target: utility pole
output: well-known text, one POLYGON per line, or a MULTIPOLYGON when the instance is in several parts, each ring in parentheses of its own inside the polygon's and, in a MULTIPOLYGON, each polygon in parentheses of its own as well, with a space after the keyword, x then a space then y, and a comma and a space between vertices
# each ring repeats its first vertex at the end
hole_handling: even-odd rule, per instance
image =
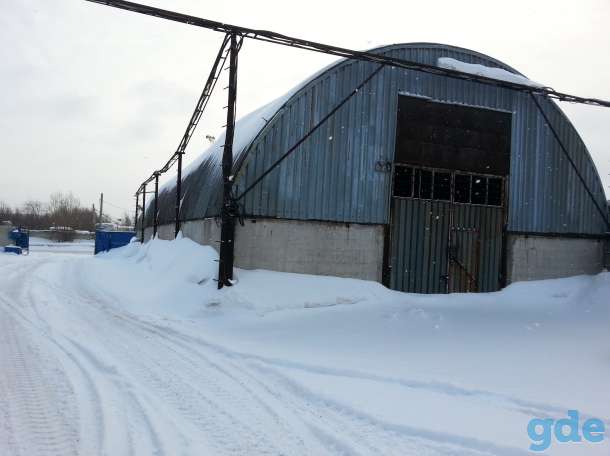
POLYGON ((143 244, 145 241, 145 231, 146 201, 146 185, 143 185, 142 194, 142 209, 143 207, 142 213, 141 234, 141 243, 143 244))
POLYGON ((223 202, 221 210, 221 237, 219 261, 218 288, 232 285, 233 274, 234 252, 235 212, 232 192, 233 182, 232 170, 233 166, 233 152, 232 154, 235 124, 236 109, 238 50, 237 34, 232 33, 230 37, 229 76, 227 114, 226 130, 222 161, 223 185, 223 202))
POLYGON ((102 192, 100 195, 100 202, 99 219, 99 223, 102 223, 103 209, 103 200, 104 196, 102 192))
POLYGON ((134 233, 136 230, 137 222, 138 218, 139 206, 139 193, 140 192, 136 193, 136 204, 135 208, 134 227, 134 233))
POLYGON ((181 196, 181 192, 182 170, 182 155, 185 153, 182 151, 178 153, 177 168, 176 194, 175 211, 175 237, 177 237, 180 230, 180 218, 181 196))
POLYGON ((154 173, 155 177, 155 196, 154 203, 153 224, 153 238, 155 238, 157 233, 158 213, 158 190, 159 174, 160 173, 156 172, 154 173))

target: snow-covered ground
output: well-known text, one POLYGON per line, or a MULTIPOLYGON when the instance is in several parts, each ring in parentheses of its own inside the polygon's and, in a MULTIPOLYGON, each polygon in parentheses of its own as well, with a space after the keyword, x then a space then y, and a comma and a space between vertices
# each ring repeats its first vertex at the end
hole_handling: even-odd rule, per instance
MULTIPOLYGON (((499 293, 428 296, 397 293, 372 282, 261 271, 237 271, 238 285, 217 292, 214 280, 217 266, 215 252, 185 239, 171 242, 157 240, 142 246, 136 243, 95 257, 32 251, 31 256, 0 255, 0 455, 215 455, 230 454, 327 455, 530 455, 527 425, 532 418, 565 418, 568 410, 578 410, 583 419, 597 417, 610 427, 610 274, 516 284, 499 293)), ((608 455, 608 434, 603 443, 552 443, 545 455, 608 455)))

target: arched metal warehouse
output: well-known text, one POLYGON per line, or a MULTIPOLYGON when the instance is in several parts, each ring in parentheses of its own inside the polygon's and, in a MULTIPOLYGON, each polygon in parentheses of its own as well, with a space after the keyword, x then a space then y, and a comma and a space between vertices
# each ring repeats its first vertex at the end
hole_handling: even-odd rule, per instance
MULTIPOLYGON (((238 267, 343 276, 381 281, 394 289, 428 293, 496 290, 511 282, 597 272, 602 269, 607 221, 598 208, 607 208, 603 187, 591 157, 573 125, 553 101, 506 88, 385 66, 355 94, 327 122, 239 201, 245 223, 236 227, 235 260, 238 267), (551 129, 555 130, 570 156, 566 156, 551 129)), ((283 97, 241 119, 236 126, 234 174, 237 196, 342 100, 378 68, 376 64, 343 59, 320 72, 283 97)), ((217 247, 220 236, 219 216, 222 199, 222 137, 184 172, 181 212, 183 234, 200 243, 217 247)), ((471 50, 439 44, 417 43, 385 46, 372 51, 436 66, 442 57, 502 70, 506 75, 523 76, 504 63, 471 50)), ((175 194, 170 184, 159 193, 158 236, 173 239, 175 194)), ((152 225, 154 204, 147 206, 146 226, 152 225)))

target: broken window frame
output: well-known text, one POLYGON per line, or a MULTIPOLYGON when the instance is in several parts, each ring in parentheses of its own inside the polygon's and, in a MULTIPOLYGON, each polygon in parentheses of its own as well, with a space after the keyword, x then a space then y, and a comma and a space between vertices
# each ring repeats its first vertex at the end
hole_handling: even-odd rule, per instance
MULTIPOLYGON (((415 199, 433 201, 449 202, 455 204, 463 204, 475 206, 504 207, 505 203, 505 177, 496 175, 491 175, 438 168, 431 168, 411 165, 400 163, 395 163, 392 175, 392 197, 402 199, 415 199), (410 170, 410 186, 410 190, 397 195, 397 169, 405 170, 410 170), (468 176, 469 180, 468 197, 466 201, 456 199, 456 176, 468 176), (449 184, 449 199, 441 199, 436 197, 437 189, 437 175, 450 175, 449 184), (473 184, 475 178, 484 180, 484 197, 477 202, 473 204, 473 184), (430 189, 429 194, 422 196, 422 176, 430 174, 430 189), (490 181, 494 183, 499 191, 499 196, 494 198, 494 202, 499 200, 499 204, 494 204, 490 203, 490 181)), ((409 172, 405 172, 404 175, 409 174, 409 172)), ((404 190, 404 186, 399 187, 404 190)))

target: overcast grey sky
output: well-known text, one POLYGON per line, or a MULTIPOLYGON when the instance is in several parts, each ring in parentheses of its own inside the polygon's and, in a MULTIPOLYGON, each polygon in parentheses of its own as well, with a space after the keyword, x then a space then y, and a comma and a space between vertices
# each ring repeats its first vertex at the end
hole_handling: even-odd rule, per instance
MULTIPOLYGON (((73 191, 85 205, 96 204, 100 193, 104 191, 108 212, 118 217, 124 208, 134 211, 133 193, 141 181, 166 161, 177 145, 199 95, 222 36, 217 33, 77 0, 5 0, 0 18, 0 171, 0 199, 16 206, 31 198, 45 200, 53 191, 73 191)), ((390 43, 422 41, 446 43, 476 50, 506 62, 530 78, 565 92, 610 100, 610 0, 491 1, 487 0, 366 1, 268 1, 140 0, 148 4, 213 19, 359 49, 390 43)), ((334 58, 328 56, 248 41, 240 53, 238 115, 242 115, 282 94, 334 58)), ((579 131, 594 158, 608 194, 610 190, 610 109, 574 105, 560 104, 579 131)), ((206 147, 205 134, 217 136, 224 121, 224 92, 217 91, 187 152, 187 163, 206 147)))

